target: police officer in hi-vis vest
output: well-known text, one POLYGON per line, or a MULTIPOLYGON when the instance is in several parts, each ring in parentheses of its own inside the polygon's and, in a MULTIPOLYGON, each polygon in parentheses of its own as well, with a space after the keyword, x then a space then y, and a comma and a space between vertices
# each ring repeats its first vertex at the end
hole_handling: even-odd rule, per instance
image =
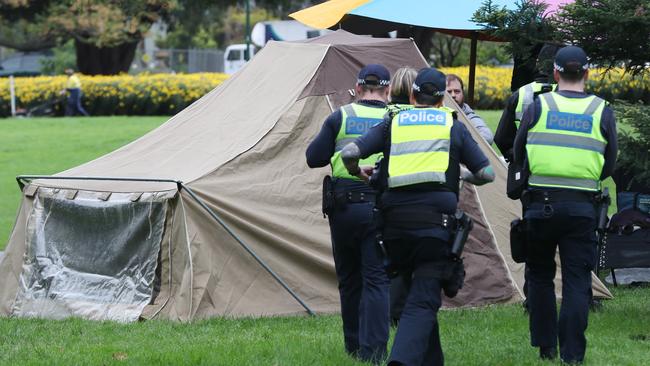
MULTIPOLYGON (((513 164, 513 150, 514 142, 524 111, 528 109, 538 95, 550 91, 556 87, 553 78, 553 62, 555 55, 562 46, 551 44, 545 44, 539 52, 536 62, 536 74, 533 82, 521 87, 511 95, 507 101, 494 136, 494 142, 501 152, 508 164, 507 194, 511 199, 518 199, 524 187, 525 182, 522 177, 523 161, 518 164, 513 164)), ((526 266, 524 276, 523 292, 526 297, 528 293, 528 270, 526 266)), ((527 310, 527 299, 522 303, 527 310)))
POLYGON ((553 60, 560 46, 551 44, 547 44, 542 47, 537 58, 536 65, 537 73, 533 82, 521 87, 510 96, 507 101, 494 136, 494 141, 506 160, 510 162, 513 160, 512 151, 514 140, 524 112, 533 102, 535 95, 552 90, 555 86, 553 80, 553 60))
POLYGON ((588 71, 588 61, 585 52, 580 47, 570 46, 559 50, 555 58, 554 76, 558 84, 557 91, 541 94, 525 112, 514 145, 514 162, 527 160, 530 174, 527 189, 522 198, 528 230, 528 250, 526 263, 528 270, 528 301, 532 347, 539 347, 541 359, 557 358, 558 338, 561 358, 566 363, 581 363, 585 357, 586 341, 585 337, 591 294, 591 271, 595 266, 597 241, 596 237, 597 219, 596 199, 601 189, 601 181, 613 173, 617 151, 616 127, 613 113, 604 100, 584 92, 588 71), (556 273, 555 253, 559 246, 562 277, 562 302, 558 321, 553 279, 556 273))
POLYGON ((455 120, 451 109, 441 107, 446 88, 446 79, 444 74, 433 68, 426 68, 419 71, 412 88, 410 101, 414 108, 387 115, 383 122, 344 148, 341 154, 349 173, 368 181, 368 171, 359 166, 359 160, 383 152, 387 174, 382 176, 386 188, 380 198, 379 206, 383 220, 382 228, 383 242, 392 270, 412 272, 412 281, 398 327, 388 365, 442 365, 444 361, 439 335, 437 312, 441 305, 441 290, 452 297, 458 289, 450 287, 448 272, 459 261, 451 257, 451 242, 456 225, 455 215, 457 207, 460 176, 469 183, 483 184, 494 180, 494 173, 488 160, 463 124, 455 120), (460 164, 468 168, 461 171, 460 164))
MULTIPOLYGON (((330 164, 332 169, 332 193, 328 211, 336 273, 338 277, 345 346, 346 352, 365 361, 379 362, 385 357, 389 331, 389 280, 385 271, 381 251, 376 242, 376 231, 373 220, 373 209, 375 202, 375 192, 359 178, 348 174, 339 154, 343 147, 382 121, 385 114, 390 82, 390 73, 383 65, 370 64, 360 70, 355 89, 358 101, 341 107, 328 117, 319 133, 309 146, 306 153, 308 166, 312 168, 322 167, 330 164)), ((378 153, 366 157, 360 164, 371 167, 382 156, 378 153)))

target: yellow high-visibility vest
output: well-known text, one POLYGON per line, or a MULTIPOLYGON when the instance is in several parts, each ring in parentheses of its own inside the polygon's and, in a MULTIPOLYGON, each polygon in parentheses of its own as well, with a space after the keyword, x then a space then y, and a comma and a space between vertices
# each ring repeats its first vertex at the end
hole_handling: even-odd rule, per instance
POLYGON ((604 100, 595 96, 584 98, 567 98, 555 92, 540 94, 541 110, 540 117, 536 124, 528 131, 526 147, 530 170, 529 185, 535 187, 565 188, 592 191, 600 190, 600 179, 604 162, 604 154, 607 143, 601 132, 601 115, 606 104, 604 100))
MULTIPOLYGON (((517 105, 515 111, 515 123, 518 128, 524 112, 529 106, 533 104, 534 98, 535 93, 539 93, 545 85, 550 85, 545 83, 533 82, 519 88, 518 92, 518 96, 517 105)), ((550 84, 554 90, 555 88, 555 84, 550 84)))
POLYGON ((446 183, 446 173, 449 163, 450 140, 453 118, 450 108, 416 108, 403 111, 394 116, 391 122, 391 139, 390 154, 388 166, 388 187, 392 188, 428 182, 437 183, 446 183))
MULTIPOLYGON (((335 153, 330 159, 332 170, 332 176, 338 178, 345 178, 355 180, 361 180, 349 174, 346 169, 340 156, 340 152, 345 146, 366 132, 372 127, 382 122, 387 109, 367 106, 355 103, 352 103, 341 107, 342 119, 341 127, 336 138, 335 153)), ((381 152, 359 161, 359 166, 374 166, 375 162, 384 155, 381 152)))

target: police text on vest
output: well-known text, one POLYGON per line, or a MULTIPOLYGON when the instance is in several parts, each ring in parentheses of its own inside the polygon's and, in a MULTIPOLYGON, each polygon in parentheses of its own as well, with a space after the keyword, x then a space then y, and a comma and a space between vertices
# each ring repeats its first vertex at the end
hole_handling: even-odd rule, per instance
POLYGON ((382 119, 378 119, 357 117, 347 117, 346 124, 345 133, 349 135, 362 135, 368 131, 369 129, 383 121, 382 119))
POLYGON ((589 115, 569 113, 564 112, 550 111, 547 115, 546 129, 548 129, 569 131, 583 133, 592 134, 593 118, 589 115))
POLYGON ((415 109, 413 110, 403 111, 399 113, 398 118, 398 122, 400 126, 419 125, 445 125, 446 121, 446 113, 442 111, 434 110, 419 110, 415 109))

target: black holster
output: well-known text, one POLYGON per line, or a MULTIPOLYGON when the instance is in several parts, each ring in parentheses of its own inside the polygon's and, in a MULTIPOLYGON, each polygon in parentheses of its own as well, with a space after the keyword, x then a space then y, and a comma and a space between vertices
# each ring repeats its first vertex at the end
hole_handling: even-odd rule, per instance
POLYGON ((376 242, 380 249, 382 254, 383 259, 383 263, 384 269, 390 279, 397 277, 399 274, 398 270, 393 265, 387 252, 385 244, 383 235, 384 223, 383 215, 380 207, 381 203, 379 197, 373 209, 373 223, 375 227, 376 231, 376 242))
POLYGON ((465 244, 468 238, 469 234, 473 227, 473 222, 469 216, 462 211, 458 210, 455 215, 455 227, 453 239, 451 247, 451 254, 454 259, 460 260, 465 244))
POLYGON ((322 203, 322 212, 324 217, 327 217, 331 213, 335 206, 335 202, 333 182, 331 176, 328 175, 323 178, 322 203))
POLYGON ((528 222, 524 219, 516 219, 511 222, 510 235, 510 239, 511 255, 515 263, 522 263, 526 262, 527 258, 528 244, 528 222))
POLYGON ((608 213, 609 207, 611 203, 611 199, 609 194, 609 190, 606 186, 602 192, 596 198, 596 202, 598 210, 597 225, 597 229, 600 234, 602 234, 605 232, 608 221, 608 213))
POLYGON ((368 183, 371 188, 380 193, 384 192, 388 188, 387 185, 388 176, 387 172, 388 168, 386 159, 382 157, 376 161, 373 171, 368 183))
POLYGON ((465 244, 473 227, 473 222, 471 218, 462 211, 458 210, 455 215, 455 229, 450 251, 452 258, 452 262, 448 265, 450 276, 441 282, 442 288, 446 296, 450 298, 455 297, 459 290, 463 287, 465 275, 465 270, 463 261, 461 257, 465 244))

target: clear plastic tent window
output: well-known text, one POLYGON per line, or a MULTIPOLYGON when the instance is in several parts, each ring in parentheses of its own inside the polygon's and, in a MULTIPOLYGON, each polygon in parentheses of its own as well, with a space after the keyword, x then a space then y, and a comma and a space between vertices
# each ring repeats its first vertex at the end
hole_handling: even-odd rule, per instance
POLYGON ((151 300, 167 208, 167 197, 145 192, 135 203, 130 198, 134 195, 114 193, 108 197, 99 192, 79 192, 76 196, 69 191, 41 187, 34 198, 33 209, 29 216, 26 229, 27 248, 20 280, 20 286, 12 313, 17 316, 59 318, 73 316, 97 320, 133 321, 138 319, 143 309, 151 300))

